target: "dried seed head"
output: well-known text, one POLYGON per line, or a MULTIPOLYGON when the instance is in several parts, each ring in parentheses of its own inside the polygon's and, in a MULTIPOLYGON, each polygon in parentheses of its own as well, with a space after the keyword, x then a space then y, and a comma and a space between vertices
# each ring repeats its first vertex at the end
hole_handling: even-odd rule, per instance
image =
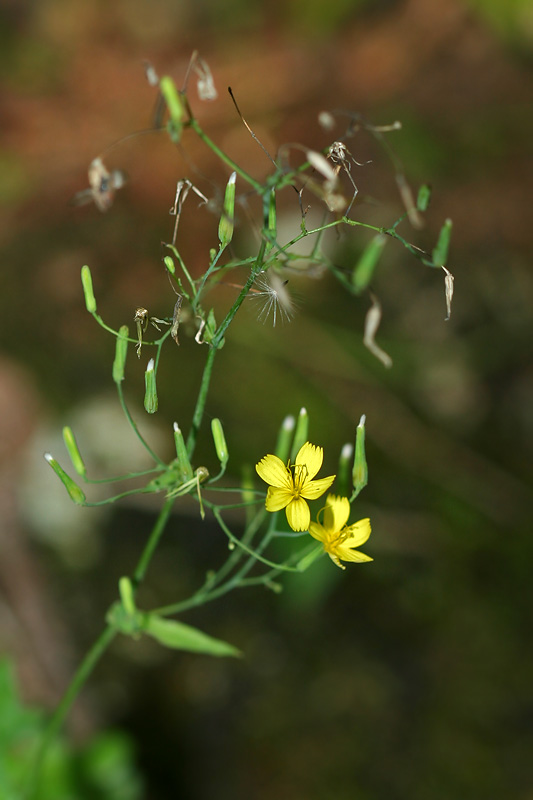
POLYGON ((264 323, 269 317, 272 311, 272 318, 273 326, 275 326, 278 318, 278 313, 282 321, 290 321, 295 313, 295 304, 287 288, 288 280, 282 280, 278 274, 274 272, 269 272, 266 276, 257 278, 251 291, 251 297, 258 300, 262 303, 262 307, 258 315, 258 319, 264 323))
POLYGON ((215 87, 211 71, 206 62, 202 58, 197 57, 194 64, 194 69, 198 77, 197 84, 197 88, 199 99, 205 101, 212 101, 217 99, 218 93, 215 87))

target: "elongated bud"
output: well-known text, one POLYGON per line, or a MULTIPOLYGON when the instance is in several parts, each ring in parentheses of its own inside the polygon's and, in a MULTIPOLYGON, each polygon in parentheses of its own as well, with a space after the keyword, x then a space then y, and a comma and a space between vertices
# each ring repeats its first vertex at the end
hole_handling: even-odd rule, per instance
POLYGON ((431 186, 424 183, 420 188, 418 193, 416 205, 418 210, 424 212, 426 211, 429 205, 431 197, 431 186))
POLYGON ((211 423, 212 434, 215 446, 217 457, 219 460, 222 468, 225 468, 229 458, 227 446, 221 422, 218 418, 214 418, 211 423))
POLYGON ((275 449, 275 453, 285 464, 289 457, 290 449, 296 422, 293 416, 289 414, 283 421, 279 431, 275 449))
POLYGON ((63 439, 73 465, 77 473, 81 476, 85 477, 86 473, 86 469, 74 435, 70 427, 66 426, 63 429, 63 439))
POLYGON ((432 253, 432 259, 435 266, 440 267, 444 266, 447 261, 449 247, 453 223, 451 219, 447 218, 445 221, 440 231, 437 243, 432 253))
POLYGON ((131 581, 128 577, 123 577, 119 579, 119 592, 124 610, 129 614, 133 615, 136 611, 133 588, 131 581))
POLYGON ((81 277, 86 306, 89 313, 94 314, 97 308, 96 301, 93 290, 92 278, 90 268, 86 265, 84 265, 81 270, 81 277))
POLYGON ((182 123, 185 116, 185 111, 182 100, 171 77, 167 76, 163 76, 160 80, 159 87, 168 109, 171 120, 179 125, 182 123))
POLYGON ((129 331, 127 326, 123 325, 119 330, 116 340, 116 344, 115 357, 112 370, 113 381, 118 384, 124 379, 124 373, 127 354, 129 331))
POLYGON ((220 219, 218 231, 219 240, 222 247, 226 247, 231 241, 233 236, 234 224, 235 191, 236 189, 236 172, 234 171, 230 176, 226 188, 222 215, 220 219))
POLYGON ((296 427, 291 452, 291 461, 293 462, 299 450, 308 439, 308 434, 309 422, 308 413, 305 407, 301 407, 296 424, 296 427))
POLYGON ((158 408, 158 401, 156 384, 156 380, 154 359, 150 359, 145 374, 145 391, 144 406, 147 413, 151 414, 156 412, 158 408))
POLYGON ((193 471, 188 456, 184 438, 180 428, 175 421, 173 426, 174 430, 174 438, 177 456, 179 463, 182 476, 184 481, 192 479, 193 475, 193 471))
POLYGON ((268 230, 274 239, 277 231, 277 224, 276 201, 276 194, 273 188, 270 193, 269 201, 268 222, 268 230))
POLYGON ((352 273, 352 284, 356 293, 358 294, 367 287, 371 280, 375 269, 378 263, 387 238, 384 234, 377 234, 364 249, 352 273))
POLYGON ((366 416, 362 415, 356 431, 355 454, 353 468, 352 479, 354 488, 358 494, 368 483, 368 473, 365 449, 365 428, 366 416))
POLYGON ((163 260, 165 266, 168 272, 173 275, 175 274, 175 265, 173 259, 169 256, 165 256, 163 260))
POLYGON ((61 481, 65 487, 71 499, 78 505, 84 505, 86 501, 86 498, 84 493, 63 469, 50 453, 45 453, 45 458, 61 481))
POLYGON ((338 494, 342 496, 348 496, 351 494, 351 490, 353 458, 354 449, 352 444, 348 443, 342 447, 339 459, 339 466, 337 472, 337 476, 336 483, 338 494))

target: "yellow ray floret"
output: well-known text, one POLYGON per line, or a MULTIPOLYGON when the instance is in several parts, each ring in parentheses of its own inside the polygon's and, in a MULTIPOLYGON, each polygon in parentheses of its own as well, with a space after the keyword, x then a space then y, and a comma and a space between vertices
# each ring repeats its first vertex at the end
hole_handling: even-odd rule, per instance
POLYGON ((309 526, 309 533, 323 544, 324 549, 336 565, 345 570, 345 567, 339 562, 344 561, 360 562, 372 561, 373 559, 355 549, 367 541, 371 532, 370 520, 368 518, 360 520, 352 525, 346 525, 350 512, 349 498, 336 496, 329 494, 326 500, 326 505, 322 511, 322 522, 311 522, 309 526))
POLYGON ((318 498, 330 487, 336 475, 314 480, 315 476, 321 468, 323 459, 323 449, 306 442, 297 453, 294 464, 284 464, 279 457, 272 454, 266 455, 256 466, 256 470, 259 475, 269 486, 265 506, 268 511, 275 512, 285 508, 288 522, 293 531, 304 531, 309 529, 310 519, 310 511, 306 501, 318 498))

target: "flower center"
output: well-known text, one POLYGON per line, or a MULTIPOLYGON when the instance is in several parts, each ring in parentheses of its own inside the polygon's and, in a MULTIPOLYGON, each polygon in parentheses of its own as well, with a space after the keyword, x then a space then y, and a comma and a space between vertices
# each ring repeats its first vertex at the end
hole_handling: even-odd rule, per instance
POLYGON ((292 472, 292 479, 293 487, 292 492, 294 499, 299 499, 304 486, 307 480, 308 474, 308 470, 306 465, 300 465, 296 464, 291 466, 292 472))

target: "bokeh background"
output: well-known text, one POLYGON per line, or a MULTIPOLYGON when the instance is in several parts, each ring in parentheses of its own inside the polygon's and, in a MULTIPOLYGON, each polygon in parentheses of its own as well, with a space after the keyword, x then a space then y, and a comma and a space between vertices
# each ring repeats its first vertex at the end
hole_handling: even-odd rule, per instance
MULTIPOLYGON (((119 641, 94 675, 69 724, 70 736, 82 745, 103 730, 122 728, 132 739, 145 798, 258 798, 390 800, 533 798, 533 687, 531 486, 533 422, 531 219, 533 96, 533 8, 528 0, 283 0, 85 2, 80 0, 11 1, 0 8, 1 332, 1 644, 14 661, 26 700, 52 708, 80 658, 98 634, 120 577, 133 568, 153 518, 154 504, 125 502, 106 515, 72 508, 41 456, 48 449, 66 465, 61 426, 71 424, 95 474, 108 474, 139 459, 117 409, 110 378, 114 344, 84 310, 79 274, 82 263, 91 265, 101 315, 114 327, 130 321, 138 304, 163 317, 174 302, 161 263, 160 242, 170 240, 173 219, 168 215, 178 178, 189 177, 211 196, 222 190, 228 173, 190 136, 185 143, 188 160, 160 133, 133 138, 109 152, 108 166, 126 170, 131 178, 109 213, 69 206, 70 197, 85 187, 87 164, 115 140, 150 125, 154 96, 143 75, 143 58, 180 83, 193 48, 209 62, 220 94, 216 103, 192 103, 206 131, 247 170, 263 178, 270 165, 243 127, 224 88, 231 84, 245 117, 272 154, 286 141, 321 148, 328 140, 316 122, 319 111, 340 107, 360 112, 377 124, 401 120, 404 128, 389 137, 413 187, 430 181, 434 192, 424 231, 403 231, 420 246, 431 248, 446 216, 454 222, 449 264, 456 288, 452 319, 445 323, 443 280, 389 241, 374 284, 384 311, 379 341, 395 362, 389 372, 361 345, 368 300, 347 297, 332 279, 292 280, 300 308, 291 324, 262 324, 251 305, 242 309, 217 360, 208 415, 222 418, 230 448, 232 475, 271 450, 281 418, 305 405, 311 416, 311 440, 326 447, 326 475, 366 412, 370 484, 358 502, 359 516, 371 516, 374 530, 366 550, 376 561, 341 572, 325 561, 287 582, 281 596, 251 589, 188 615, 185 620, 242 647, 246 657, 239 663, 165 652, 142 642, 119 641)), ((210 522, 200 526, 187 508, 173 520, 150 572, 142 599, 148 607, 186 596, 225 555, 225 543, 210 522)), ((160 412, 154 421, 142 411, 144 361, 130 358, 126 393, 147 436, 165 453, 172 445, 171 422, 187 426, 205 353, 185 334, 179 349, 169 347, 160 379, 160 412)), ((350 145, 356 158, 373 162, 357 171, 359 218, 390 225, 402 210, 389 161, 363 134, 350 145)), ((201 270, 216 239, 217 217, 191 203, 180 227, 180 248, 192 270, 201 270)), ((369 238, 355 231, 329 243, 348 269, 369 238)), ((294 194, 287 193, 279 211, 289 236, 298 232, 299 213, 294 194)), ((234 299, 234 289, 220 287, 213 299, 221 311, 234 299)), ((198 460, 212 466, 212 444, 201 440, 198 460)), ((245 217, 234 245, 247 252, 245 217)))

